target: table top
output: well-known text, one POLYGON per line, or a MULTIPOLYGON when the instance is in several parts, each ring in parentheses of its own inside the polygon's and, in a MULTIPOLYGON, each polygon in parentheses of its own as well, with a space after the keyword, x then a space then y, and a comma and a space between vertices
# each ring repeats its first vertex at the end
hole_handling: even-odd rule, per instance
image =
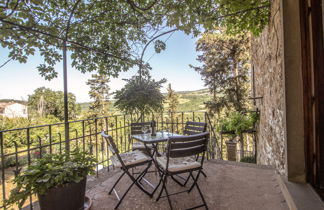
POLYGON ((156 136, 151 136, 151 133, 144 134, 140 134, 132 135, 132 139, 133 138, 141 142, 146 143, 153 143, 164 142, 168 140, 170 136, 181 136, 183 135, 167 132, 156 132, 156 136))

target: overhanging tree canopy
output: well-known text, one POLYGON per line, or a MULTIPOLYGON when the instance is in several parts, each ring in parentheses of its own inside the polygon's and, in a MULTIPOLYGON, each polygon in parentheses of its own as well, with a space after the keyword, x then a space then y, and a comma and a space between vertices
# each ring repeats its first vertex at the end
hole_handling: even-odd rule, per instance
MULTIPOLYGON (((123 0, 119 1, 93 0, 86 1, 82 0, 31 0, 27 1, 19 0, 0 0, 0 40, 1 46, 10 50, 9 59, 13 59, 23 63, 27 61, 28 56, 34 54, 37 49, 45 60, 38 67, 40 74, 49 80, 58 75, 53 66, 62 59, 61 51, 63 47, 62 39, 69 43, 68 50, 71 54, 72 66, 83 72, 95 70, 112 76, 118 76, 118 72, 125 71, 134 66, 141 63, 139 52, 144 45, 157 34, 165 29, 176 28, 185 32, 197 34, 201 31, 202 26, 207 30, 219 26, 228 26, 229 32, 246 31, 259 32, 267 22, 269 1, 265 0, 232 1, 224 0, 197 0, 185 1, 163 0, 123 0)), ((161 46, 161 42, 157 40, 156 44, 161 46)))
MULTIPOLYGON (((22 63, 26 62, 29 55, 33 55, 37 49, 45 61, 37 67, 44 79, 50 80, 57 76, 54 65, 63 59, 64 85, 65 135, 66 141, 69 141, 67 86, 67 49, 71 54, 72 66, 83 72, 96 70, 101 74, 117 77, 120 71, 126 71, 135 65, 139 65, 140 70, 143 66, 143 61, 139 55, 142 46, 148 43, 161 31, 166 28, 173 28, 197 35, 203 26, 206 30, 213 29, 217 26, 228 26, 228 32, 249 31, 258 34, 267 22, 269 7, 269 0, 253 0, 239 1, 217 0, 190 0, 186 1, 164 0, 122 0, 118 1, 96 0, 31 0, 27 1, 21 0, 0 0, 0 42, 2 47, 10 49, 9 59, 17 60, 22 63)), ((160 41, 156 41, 157 51, 164 48, 160 41)))

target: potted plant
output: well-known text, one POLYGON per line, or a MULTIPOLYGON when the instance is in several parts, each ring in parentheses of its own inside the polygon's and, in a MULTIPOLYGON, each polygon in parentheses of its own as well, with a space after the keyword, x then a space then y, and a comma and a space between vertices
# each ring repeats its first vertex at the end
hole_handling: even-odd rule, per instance
POLYGON ((94 172, 95 159, 91 156, 78 150, 74 150, 69 155, 65 154, 48 154, 29 166, 14 178, 14 182, 16 186, 11 192, 9 199, 6 202, 7 205, 17 204, 20 209, 28 197, 32 194, 37 194, 39 199, 40 209, 45 210, 59 209, 76 210, 83 209, 85 196, 86 181, 87 175, 95 173, 94 172))
POLYGON ((231 137, 239 136, 242 132, 247 131, 253 130, 254 126, 258 119, 258 114, 255 112, 251 112, 243 114, 244 113, 236 112, 232 112, 227 116, 221 119, 219 127, 221 132, 225 134, 229 134, 233 136, 231 137))
POLYGON ((242 133, 245 132, 249 132, 254 130, 255 124, 257 121, 259 117, 257 112, 239 113, 241 112, 232 112, 227 116, 221 119, 219 125, 219 131, 223 134, 229 135, 230 139, 229 142, 232 143, 236 143, 235 138, 239 137, 240 144, 241 150, 240 148, 241 156, 242 158, 244 153, 243 141, 243 137, 242 133))

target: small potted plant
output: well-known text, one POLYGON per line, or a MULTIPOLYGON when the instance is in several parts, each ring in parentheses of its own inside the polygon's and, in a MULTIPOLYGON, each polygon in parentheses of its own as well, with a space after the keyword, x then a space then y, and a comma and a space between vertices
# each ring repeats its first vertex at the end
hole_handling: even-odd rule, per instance
POLYGON ((20 209, 31 194, 37 194, 39 199, 40 208, 43 210, 52 210, 56 209, 65 210, 76 210, 83 209, 85 196, 86 181, 87 175, 93 174, 94 172, 95 159, 91 156, 78 150, 74 150, 69 155, 65 154, 47 154, 43 157, 32 164, 15 177, 14 182, 16 186, 11 192, 9 199, 5 201, 7 205, 17 204, 20 209))

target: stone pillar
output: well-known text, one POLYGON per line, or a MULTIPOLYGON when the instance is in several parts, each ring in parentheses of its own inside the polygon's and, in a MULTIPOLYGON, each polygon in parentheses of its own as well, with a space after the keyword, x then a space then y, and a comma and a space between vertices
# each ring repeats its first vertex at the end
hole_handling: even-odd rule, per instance
POLYGON ((230 161, 236 161, 236 146, 237 142, 234 140, 230 140, 226 142, 227 148, 227 159, 230 161))
POLYGON ((305 143, 304 138, 304 117, 303 84, 302 57, 304 48, 301 44, 300 13, 299 4, 292 0, 284 0, 282 3, 282 12, 284 41, 283 39, 284 47, 284 77, 285 99, 285 127, 283 130, 286 136, 285 154, 286 158, 286 174, 289 181, 300 182, 305 183, 306 181, 305 151, 304 147, 305 143))

